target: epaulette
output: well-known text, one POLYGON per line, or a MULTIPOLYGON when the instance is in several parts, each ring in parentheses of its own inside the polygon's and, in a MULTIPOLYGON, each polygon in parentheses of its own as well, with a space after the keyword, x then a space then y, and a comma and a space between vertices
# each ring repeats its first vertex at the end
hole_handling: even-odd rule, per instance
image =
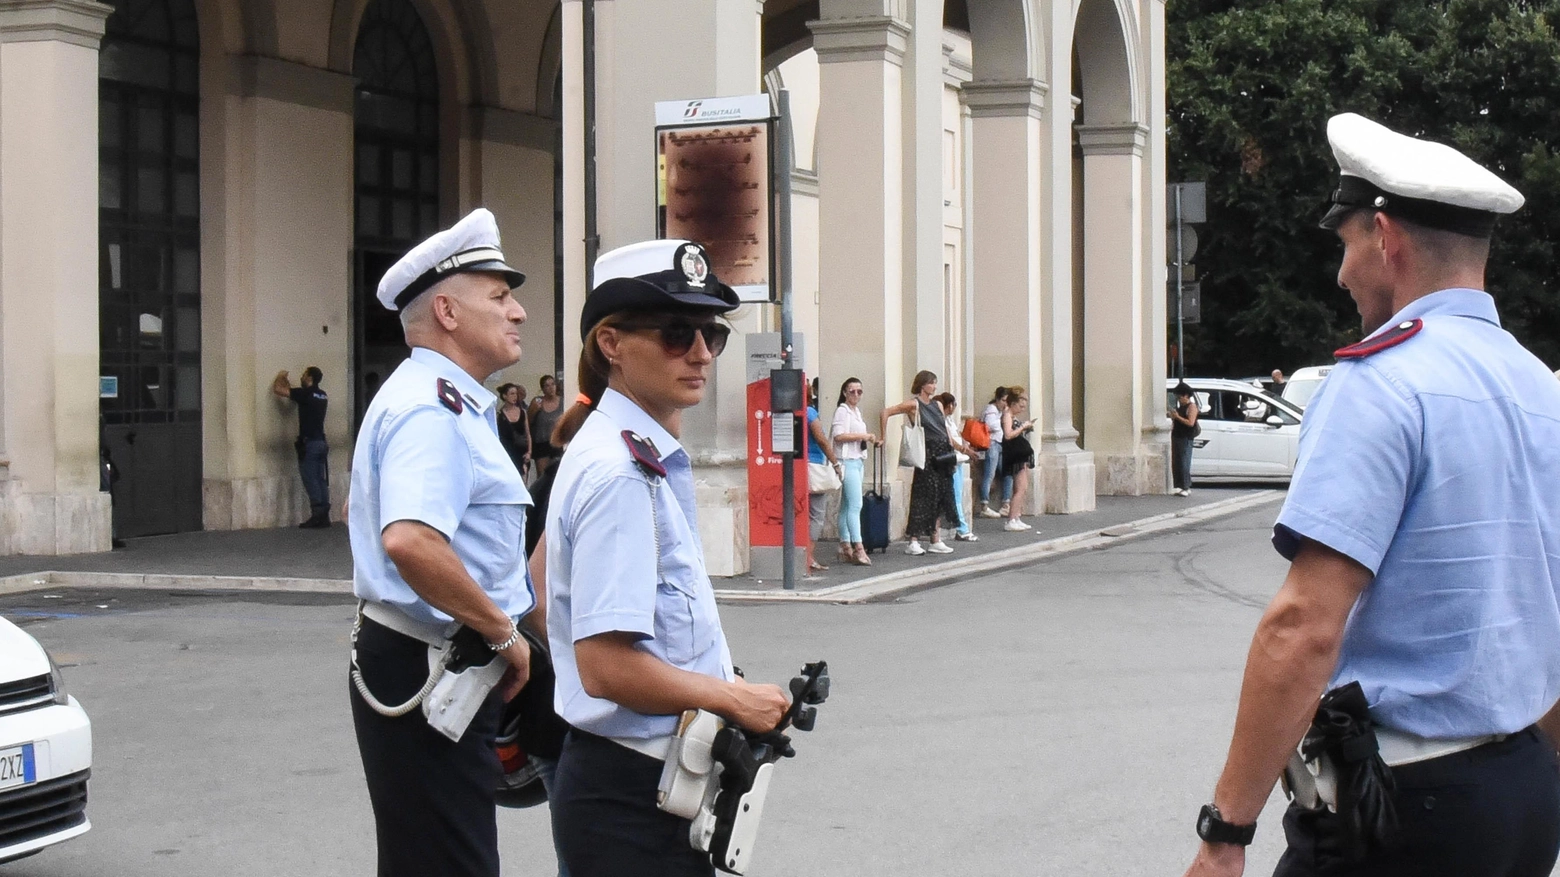
POLYGON ((464 404, 458 391, 451 381, 440 377, 437 381, 437 393, 440 402, 447 408, 458 415, 462 413, 464 404))
POLYGON ((1346 346, 1335 351, 1334 357, 1341 360, 1366 357, 1401 344, 1420 332, 1423 327, 1423 320, 1413 319, 1399 324, 1387 331, 1352 345, 1346 346))
POLYGON ((647 476, 666 478, 667 471, 660 459, 658 451, 650 440, 629 430, 623 430, 621 435, 630 452, 632 458, 635 463, 647 476))

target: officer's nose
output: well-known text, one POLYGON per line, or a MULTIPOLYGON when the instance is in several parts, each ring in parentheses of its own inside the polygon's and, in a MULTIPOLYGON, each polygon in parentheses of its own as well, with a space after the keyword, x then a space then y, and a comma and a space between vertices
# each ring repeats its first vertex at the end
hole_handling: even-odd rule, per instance
POLYGON ((512 296, 509 300, 510 307, 507 315, 510 321, 518 325, 523 323, 527 320, 527 315, 524 309, 512 296))
POLYGON ((689 349, 688 358, 694 362, 709 363, 715 358, 704 338, 704 333, 695 331, 693 343, 689 349))

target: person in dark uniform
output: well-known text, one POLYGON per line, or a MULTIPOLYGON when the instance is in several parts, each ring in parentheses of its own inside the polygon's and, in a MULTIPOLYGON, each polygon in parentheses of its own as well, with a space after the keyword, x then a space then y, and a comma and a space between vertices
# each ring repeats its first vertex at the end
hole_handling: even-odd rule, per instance
POLYGON ((328 448, 324 427, 328 396, 320 385, 323 377, 322 371, 315 365, 304 369, 300 387, 292 388, 287 370, 280 371, 273 381, 272 393, 280 399, 289 399, 297 405, 299 428, 295 444, 300 474, 310 505, 310 518, 299 524, 299 528, 328 528, 330 524, 330 507, 328 461, 328 448))
POLYGON ((1355 114, 1331 118, 1327 133, 1343 175, 1323 222, 1344 244, 1338 280, 1357 304, 1367 338, 1336 353, 1340 361, 1307 406, 1294 480, 1274 529, 1273 544, 1293 565, 1259 624, 1247 660, 1233 738, 1221 777, 1196 823, 1202 845, 1187 875, 1240 875, 1258 815, 1281 773, 1295 796, 1283 820, 1288 846, 1275 874, 1393 877, 1549 877, 1560 845, 1560 785, 1555 748, 1560 680, 1560 422, 1560 382, 1504 329, 1483 278, 1495 219, 1522 206, 1522 195, 1484 168, 1450 147, 1400 135, 1355 114))
POLYGON ((520 358, 519 327, 526 315, 511 293, 525 278, 505 263, 492 213, 482 208, 414 248, 387 272, 377 290, 381 304, 400 313, 411 354, 384 382, 365 414, 354 454, 348 523, 360 611, 353 633, 350 695, 354 726, 375 819, 380 877, 435 875, 498 877, 496 791, 503 771, 494 744, 503 705, 526 683, 530 664, 530 649, 516 625, 523 622, 545 636, 545 623, 521 548, 529 493, 498 438, 494 397, 481 382, 520 358), (432 727, 420 707, 429 689, 431 655, 464 626, 473 632, 508 668, 455 741, 432 727))
POLYGON ((702 708, 753 732, 773 730, 788 707, 787 695, 776 685, 744 683, 734 672, 699 542, 691 457, 679 442, 683 412, 702 401, 715 357, 723 350, 730 328, 717 317, 738 307, 737 295, 711 272, 702 246, 676 239, 623 246, 598 258, 595 268, 596 287, 586 299, 581 318, 580 388, 586 399, 567 412, 554 434, 576 433, 557 467, 545 535, 550 644, 556 676, 556 713, 572 726, 563 746, 551 800, 557 851, 572 877, 712 876, 710 856, 690 846, 690 821, 657 808, 658 785, 681 712, 702 708))

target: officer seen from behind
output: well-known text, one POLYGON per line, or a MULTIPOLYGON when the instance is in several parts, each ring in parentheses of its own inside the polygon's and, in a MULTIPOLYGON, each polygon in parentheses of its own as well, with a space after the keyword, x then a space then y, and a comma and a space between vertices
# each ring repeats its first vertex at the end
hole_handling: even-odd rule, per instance
POLYGON ((1560 789, 1554 741, 1560 670, 1560 383, 1503 328, 1483 278, 1495 219, 1522 206, 1519 192, 1450 147, 1400 135, 1354 114, 1331 119, 1327 133, 1343 175, 1322 226, 1336 231, 1344 247, 1338 282, 1355 299, 1367 339, 1337 352, 1340 361, 1306 409, 1293 483, 1274 529, 1273 544, 1293 565, 1253 636, 1226 766, 1196 826, 1204 841, 1187 875, 1240 875, 1258 816, 1282 772, 1295 796, 1283 820, 1288 848, 1275 874, 1402 877, 1548 877, 1560 842, 1560 789))
POLYGON ((323 427, 329 398, 320 385, 324 375, 318 367, 310 366, 304 370, 299 388, 292 387, 286 370, 279 372, 273 380, 272 393, 280 399, 289 399, 298 405, 299 432, 295 444, 300 474, 310 505, 311 517, 299 524, 299 528, 326 528, 330 527, 329 506, 328 448, 323 427))
POLYGON ((351 698, 353 718, 376 824, 379 875, 493 877, 499 873, 495 800, 501 769, 493 744, 503 702, 520 690, 528 676, 531 651, 515 625, 523 618, 545 637, 545 628, 522 553, 525 516, 531 498, 498 438, 493 395, 481 382, 520 357, 519 327, 526 314, 510 292, 525 278, 505 263, 492 213, 482 208, 419 245, 388 270, 377 291, 382 305, 399 313, 411 354, 382 385, 366 411, 353 459, 349 522, 356 594, 362 602, 354 633, 351 698), (477 711, 456 741, 429 725, 443 713, 420 710, 440 672, 429 673, 432 660, 460 627, 474 659, 489 664, 495 655, 509 667, 477 711))

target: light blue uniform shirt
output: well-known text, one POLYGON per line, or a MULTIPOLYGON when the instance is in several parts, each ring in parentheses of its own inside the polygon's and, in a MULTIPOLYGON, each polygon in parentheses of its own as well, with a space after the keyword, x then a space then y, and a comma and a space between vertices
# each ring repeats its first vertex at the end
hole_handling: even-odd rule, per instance
POLYGON ((411 355, 383 383, 366 412, 355 447, 350 486, 349 533, 354 565, 354 593, 361 599, 387 604, 422 622, 446 623, 451 617, 424 602, 403 579, 383 548, 381 533, 389 524, 403 520, 422 522, 444 535, 472 577, 503 612, 516 619, 534 609, 535 601, 524 554, 524 522, 531 495, 497 437, 495 396, 449 359, 427 348, 413 348, 411 355), (439 400, 439 379, 450 381, 460 398, 462 411, 458 414, 439 400))
POLYGON ((1481 291, 1449 288, 1414 301, 1383 328, 1422 318, 1423 330, 1395 347, 1336 365, 1307 408, 1301 429, 1299 461, 1273 536, 1276 548, 1292 560, 1302 537, 1327 545, 1357 561, 1375 574, 1348 619, 1333 686, 1359 681, 1376 722, 1431 739, 1517 732, 1539 719, 1560 694, 1560 380, 1501 328, 1492 297, 1481 291))
POLYGON ((638 636, 637 647, 680 669, 728 680, 735 678, 697 532, 695 495, 690 457, 675 438, 626 397, 609 389, 572 441, 562 459, 550 497, 547 523, 548 615, 549 637, 556 676, 555 709, 572 726, 603 737, 647 739, 673 734, 678 717, 644 715, 610 701, 588 696, 580 680, 573 644, 583 639, 606 632, 624 632, 638 636), (633 461, 622 434, 625 429, 652 441, 668 474, 665 479, 648 476, 633 461))

